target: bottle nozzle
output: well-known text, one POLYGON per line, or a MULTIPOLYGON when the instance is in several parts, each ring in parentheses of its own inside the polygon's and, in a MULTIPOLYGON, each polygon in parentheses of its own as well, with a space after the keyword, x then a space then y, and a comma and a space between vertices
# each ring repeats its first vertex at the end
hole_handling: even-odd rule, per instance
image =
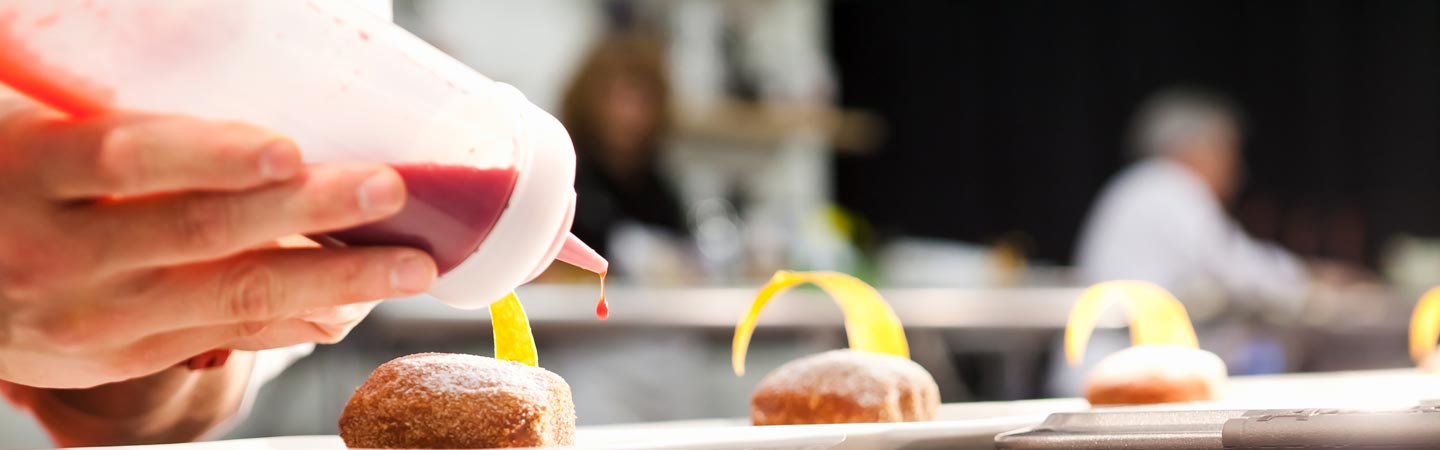
POLYGON ((567 234, 565 241, 556 259, 580 268, 599 274, 607 273, 609 264, 607 260, 573 234, 567 234))

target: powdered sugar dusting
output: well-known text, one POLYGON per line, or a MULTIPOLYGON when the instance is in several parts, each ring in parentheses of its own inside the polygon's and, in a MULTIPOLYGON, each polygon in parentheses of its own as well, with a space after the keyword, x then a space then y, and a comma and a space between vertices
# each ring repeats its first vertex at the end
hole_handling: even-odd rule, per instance
POLYGON ((536 376, 513 376, 514 372, 543 372, 543 370, 518 363, 473 355, 426 353, 400 358, 390 362, 394 369, 409 374, 403 381, 409 384, 408 390, 421 390, 439 394, 470 393, 480 391, 503 391, 529 398, 544 395, 548 392, 548 386, 544 384, 545 378, 536 376))
POLYGON ((1089 377, 1091 385, 1114 383, 1126 383, 1141 379, 1179 379, 1200 378, 1205 380, 1212 386, 1220 386, 1227 377, 1227 369, 1223 361, 1213 353, 1204 350, 1172 345, 1139 345, 1111 354, 1099 362, 1092 370, 1089 377))
POLYGON ((797 359, 774 370, 761 381, 759 389, 843 396, 864 407, 873 407, 896 401, 899 394, 897 387, 899 380, 920 377, 927 380, 914 380, 934 383, 929 374, 918 364, 906 358, 890 355, 845 349, 829 351, 797 359))
POLYGON ((567 446, 573 444, 575 416, 569 385, 557 375, 537 367, 475 355, 426 353, 397 358, 378 367, 350 399, 340 417, 339 425, 341 438, 352 448, 479 448, 567 446))
POLYGON ((1440 372, 1440 349, 1437 349, 1430 357, 1420 363, 1419 366, 1422 370, 1429 372, 1440 372))

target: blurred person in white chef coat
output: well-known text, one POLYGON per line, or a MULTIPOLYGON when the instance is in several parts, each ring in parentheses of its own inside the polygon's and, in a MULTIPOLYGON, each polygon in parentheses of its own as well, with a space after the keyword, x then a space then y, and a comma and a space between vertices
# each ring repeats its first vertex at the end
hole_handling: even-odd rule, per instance
POLYGON ((1225 211, 1240 187, 1242 169, 1240 112, 1232 102, 1222 96, 1199 89, 1172 88, 1155 94, 1140 106, 1133 123, 1133 146, 1139 159, 1114 178, 1102 191, 1082 229, 1075 259, 1080 276, 1087 282, 1126 279, 1150 280, 1176 293, 1182 300, 1206 293, 1218 293, 1224 298, 1250 300, 1257 306, 1274 312, 1295 312, 1307 291, 1309 277, 1302 261, 1277 245, 1252 239, 1225 211))
MULTIPOLYGON (((1225 210, 1240 188, 1242 168, 1240 111, 1234 103, 1218 94, 1195 88, 1170 88, 1151 95, 1136 112, 1130 133, 1137 160, 1108 183, 1092 207, 1079 238, 1075 260, 1078 275, 1087 283, 1126 279, 1151 281, 1173 291, 1196 319, 1214 315, 1232 299, 1246 302, 1229 304, 1280 317, 1297 314, 1309 288, 1310 275, 1301 259, 1276 245, 1251 238, 1225 210)), ((1217 330, 1214 336, 1202 340, 1225 359, 1235 372, 1283 370, 1284 358, 1274 343, 1263 339, 1243 344, 1245 332, 1217 330)), ((1101 358, 1130 345, 1126 332, 1096 330, 1081 368, 1067 367, 1058 341, 1052 362, 1053 372, 1048 388, 1052 395, 1077 396, 1084 374, 1101 358)))
MULTIPOLYGON (((248 125, 174 116, 120 112, 85 120, 71 120, 0 86, 0 395, 41 424, 59 446, 89 446, 190 441, 217 434, 244 415, 258 387, 319 343, 339 341, 369 312, 376 299, 413 295, 429 289, 436 266, 424 252, 409 248, 318 249, 303 239, 285 238, 375 221, 401 210, 406 192, 399 175, 383 164, 356 163, 304 165, 295 143, 270 131, 248 125), (233 349, 228 358, 202 357, 214 349, 233 349)), ((389 0, 365 0, 362 4, 389 18, 389 0)), ((0 433, 0 446, 8 446, 13 433, 0 433)))

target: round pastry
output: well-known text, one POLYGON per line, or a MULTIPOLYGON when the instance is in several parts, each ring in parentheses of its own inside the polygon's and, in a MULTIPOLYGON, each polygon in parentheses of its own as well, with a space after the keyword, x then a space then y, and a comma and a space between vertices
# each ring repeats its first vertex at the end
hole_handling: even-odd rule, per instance
POLYGON ((923 367, 909 359, 893 355, 844 349, 830 351, 797 359, 774 370, 761 380, 752 397, 751 418, 755 425, 815 424, 926 421, 933 419, 940 403, 939 391, 933 377, 923 367))
POLYGON ((1417 365, 1420 370, 1433 373, 1440 373, 1440 350, 1436 350, 1428 357, 1418 362, 1417 365))
POLYGON ((1137 345, 1107 356, 1092 369, 1086 383, 1085 396, 1092 405, 1125 405, 1209 401, 1217 398, 1227 377, 1227 370, 1223 361, 1212 352, 1189 347, 1174 345, 1137 345))
POLYGON ((560 376, 541 368, 485 357, 460 354, 423 353, 398 358, 379 366, 356 391, 344 409, 339 422, 340 436, 349 448, 461 449, 572 446, 576 419, 569 386, 560 376))

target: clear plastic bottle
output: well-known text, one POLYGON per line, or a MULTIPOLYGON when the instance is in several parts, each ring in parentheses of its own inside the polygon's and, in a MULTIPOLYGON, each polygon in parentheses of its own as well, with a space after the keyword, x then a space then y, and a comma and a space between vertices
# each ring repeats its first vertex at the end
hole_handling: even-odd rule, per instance
POLYGON ((87 116, 115 109, 171 113, 244 121, 272 128, 293 138, 308 161, 375 161, 393 165, 406 181, 410 196, 402 213, 378 223, 315 237, 329 245, 408 245, 430 251, 443 273, 430 293, 457 308, 484 307, 540 273, 556 258, 602 274, 608 266, 604 259, 568 233, 574 214, 574 150, 562 125, 512 87, 487 78, 398 27, 344 0, 51 0, 0 0, 0 82, 74 116, 87 116))

